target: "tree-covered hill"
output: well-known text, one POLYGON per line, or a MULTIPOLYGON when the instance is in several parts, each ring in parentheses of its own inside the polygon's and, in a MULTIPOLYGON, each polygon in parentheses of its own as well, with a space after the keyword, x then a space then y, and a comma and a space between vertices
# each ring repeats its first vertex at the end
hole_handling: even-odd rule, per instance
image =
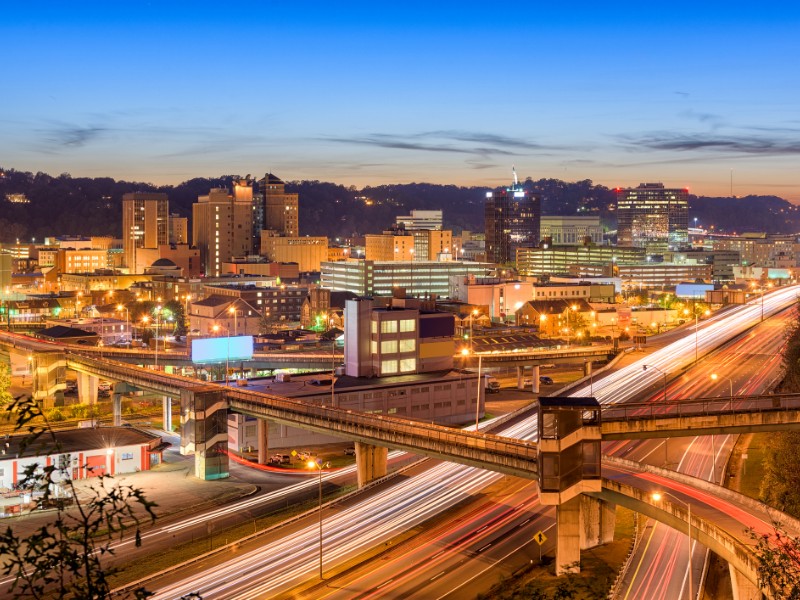
MULTIPOLYGON (((0 241, 40 239, 55 235, 121 235, 121 200, 124 193, 136 191, 160 191, 168 194, 171 212, 191 217, 191 204, 214 187, 230 187, 235 175, 192 179, 174 186, 156 186, 148 183, 119 181, 109 178, 73 178, 68 173, 57 176, 0 169, 0 241), (7 199, 15 194, 23 194, 30 202, 17 204, 7 199)), ((443 209, 446 228, 483 231, 483 206, 488 188, 419 183, 372 186, 361 189, 321 181, 292 181, 287 183, 287 191, 300 193, 300 228, 302 234, 340 237, 380 231, 390 226, 398 215, 407 214, 412 209, 443 209)), ((699 225, 729 232, 760 231, 787 233, 800 231, 800 210, 785 200, 772 196, 751 196, 743 198, 709 198, 691 196, 690 201, 690 221, 697 217, 699 225)), ((544 214, 562 215, 579 214, 599 214, 607 228, 615 228, 614 191, 590 181, 566 182, 554 179, 526 180, 521 184, 541 195, 544 214)))

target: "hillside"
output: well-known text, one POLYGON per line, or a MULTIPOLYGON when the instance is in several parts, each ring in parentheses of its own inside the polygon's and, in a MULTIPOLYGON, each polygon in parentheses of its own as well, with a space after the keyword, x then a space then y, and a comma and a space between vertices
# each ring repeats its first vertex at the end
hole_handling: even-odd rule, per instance
MULTIPOLYGON (((235 175, 193 179, 174 186, 156 186, 147 183, 120 181, 109 178, 72 178, 68 173, 55 177, 42 173, 33 173, 0 169, 0 241, 10 242, 55 235, 121 235, 121 200, 124 193, 135 191, 157 191, 168 193, 171 212, 190 217, 192 203, 212 187, 229 186, 235 175), (11 203, 6 197, 12 194, 24 194, 29 203, 11 203)), ((393 223, 396 216, 407 213, 412 209, 443 209, 446 228, 483 231, 483 205, 487 188, 421 183, 385 185, 359 189, 321 181, 294 181, 287 183, 287 190, 300 193, 300 227, 303 234, 339 237, 380 231, 393 223)), ((690 201, 690 221, 697 217, 699 225, 725 231, 766 231, 772 233, 800 232, 800 210, 786 200, 773 196, 751 196, 743 198, 716 198, 691 196, 690 201)), ((615 228, 613 191, 589 181, 567 182, 553 179, 527 180, 522 184, 543 196, 543 214, 599 214, 607 228, 615 228)))

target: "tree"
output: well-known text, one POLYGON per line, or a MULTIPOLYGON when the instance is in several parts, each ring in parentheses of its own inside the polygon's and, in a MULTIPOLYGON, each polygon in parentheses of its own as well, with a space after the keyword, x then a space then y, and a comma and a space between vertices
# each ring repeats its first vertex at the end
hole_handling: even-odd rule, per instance
POLYGON ((771 589, 775 597, 779 597, 785 600, 800 600, 800 540, 783 533, 776 524, 772 533, 759 534, 752 530, 748 530, 749 535, 756 543, 755 550, 757 562, 757 568, 758 584, 763 588, 771 589))
POLYGON ((1 362, 0 367, 0 406, 5 406, 13 402, 14 398, 10 392, 11 380, 11 372, 9 366, 1 362))
MULTIPOLYGON (((4 556, 3 574, 14 578, 10 591, 14 598, 79 598, 89 600, 111 599, 110 576, 118 570, 103 565, 102 560, 115 554, 113 543, 129 534, 133 534, 136 546, 141 546, 140 526, 155 521, 155 503, 148 500, 140 489, 114 482, 113 477, 105 475, 98 476, 97 483, 87 488, 88 500, 77 502, 71 509, 64 505, 64 497, 76 502, 78 498, 72 478, 72 460, 58 460, 58 464, 44 465, 36 463, 25 468, 20 487, 40 494, 39 506, 55 506, 57 510, 55 519, 23 538, 10 526, 0 533, 0 555, 4 556)), ((60 445, 38 404, 27 397, 19 397, 6 409, 16 414, 16 431, 28 431, 21 442, 19 454, 33 453, 37 456, 64 455, 60 445), (31 425, 36 419, 42 419, 44 426, 31 425)), ((129 593, 128 598, 146 598, 152 594, 143 588, 138 588, 129 593)), ((186 598, 201 598, 196 594, 189 594, 186 598)))

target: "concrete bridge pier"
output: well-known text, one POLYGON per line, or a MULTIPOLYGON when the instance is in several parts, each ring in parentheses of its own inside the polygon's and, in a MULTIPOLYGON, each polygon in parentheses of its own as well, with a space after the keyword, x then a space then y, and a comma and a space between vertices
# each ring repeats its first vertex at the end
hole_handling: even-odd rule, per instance
POLYGON ((98 393, 99 377, 85 373, 78 372, 77 376, 78 390, 78 396, 80 404, 88 404, 93 405, 97 403, 98 393))
POLYGON ((257 420, 257 440, 258 454, 257 459, 259 464, 263 465, 268 464, 269 458, 268 432, 269 428, 269 422, 267 419, 259 418, 257 420))
POLYGON ((524 383, 525 366, 516 366, 517 380, 517 389, 524 390, 524 383))
POLYGON ((608 502, 584 495, 580 495, 581 538, 580 545, 581 550, 593 548, 613 541, 616 517, 616 505, 608 502))
POLYGON ((181 455, 195 455, 195 476, 200 479, 209 480, 229 477, 228 461, 227 402, 224 397, 224 392, 216 385, 181 390, 181 455))
POLYGON ((118 391, 115 390, 112 396, 112 403, 113 425, 117 427, 122 426, 122 394, 118 391))
POLYGON ((576 496, 556 506, 557 532, 555 562, 555 572, 557 576, 568 573, 580 573, 580 555, 582 539, 581 514, 581 496, 576 496))
POLYGON ((583 373, 584 377, 587 377, 591 375, 593 371, 593 365, 592 361, 587 360, 584 364, 583 373))
POLYGON ((751 582, 744 574, 729 563, 729 570, 731 578, 733 595, 733 600, 762 600, 763 596, 761 592, 756 585, 751 582))
POLYGON ((540 391, 540 365, 532 365, 532 373, 531 377, 532 381, 532 392, 537 395, 540 391))
POLYGON ((173 430, 172 423, 172 401, 171 397, 166 395, 162 397, 162 415, 163 429, 168 432, 170 432, 173 430))
POLYGON ((355 446, 357 470, 357 478, 359 488, 374 480, 387 475, 387 466, 388 448, 384 447, 376 446, 360 442, 355 442, 355 446))

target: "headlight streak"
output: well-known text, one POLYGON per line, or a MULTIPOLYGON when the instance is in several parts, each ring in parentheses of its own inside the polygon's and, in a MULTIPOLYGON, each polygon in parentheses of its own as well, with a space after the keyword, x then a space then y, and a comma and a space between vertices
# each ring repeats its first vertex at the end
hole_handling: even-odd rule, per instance
MULTIPOLYGON (((442 463, 419 475, 325 519, 324 558, 328 567, 352 553, 381 544, 400 532, 414 526, 500 478, 502 474, 450 463, 442 463)), ((292 534, 289 539, 272 542, 202 573, 163 588, 152 598, 159 600, 176 598, 189 591, 198 591, 205 599, 219 598, 243 600, 274 595, 280 590, 312 575, 318 540, 316 524, 292 534)), ((659 372, 642 371, 642 364, 651 364, 674 374, 694 360, 695 336, 692 328, 685 337, 650 354, 644 359, 608 375, 594 383, 594 394, 604 404, 622 402, 663 381, 659 372)), ((761 320, 761 302, 734 308, 706 319, 697 330, 697 345, 705 353, 761 320)), ((798 286, 794 286, 771 293, 763 299, 765 317, 796 302, 798 286)), ((534 415, 502 431, 502 435, 535 441, 537 420, 534 415)), ((570 395, 580 396, 589 394, 589 386, 582 386, 570 395)), ((221 515, 230 512, 232 508, 219 510, 221 515)), ((298 489, 291 485, 284 493, 298 489)), ((312 485, 305 481, 296 486, 312 485)))

